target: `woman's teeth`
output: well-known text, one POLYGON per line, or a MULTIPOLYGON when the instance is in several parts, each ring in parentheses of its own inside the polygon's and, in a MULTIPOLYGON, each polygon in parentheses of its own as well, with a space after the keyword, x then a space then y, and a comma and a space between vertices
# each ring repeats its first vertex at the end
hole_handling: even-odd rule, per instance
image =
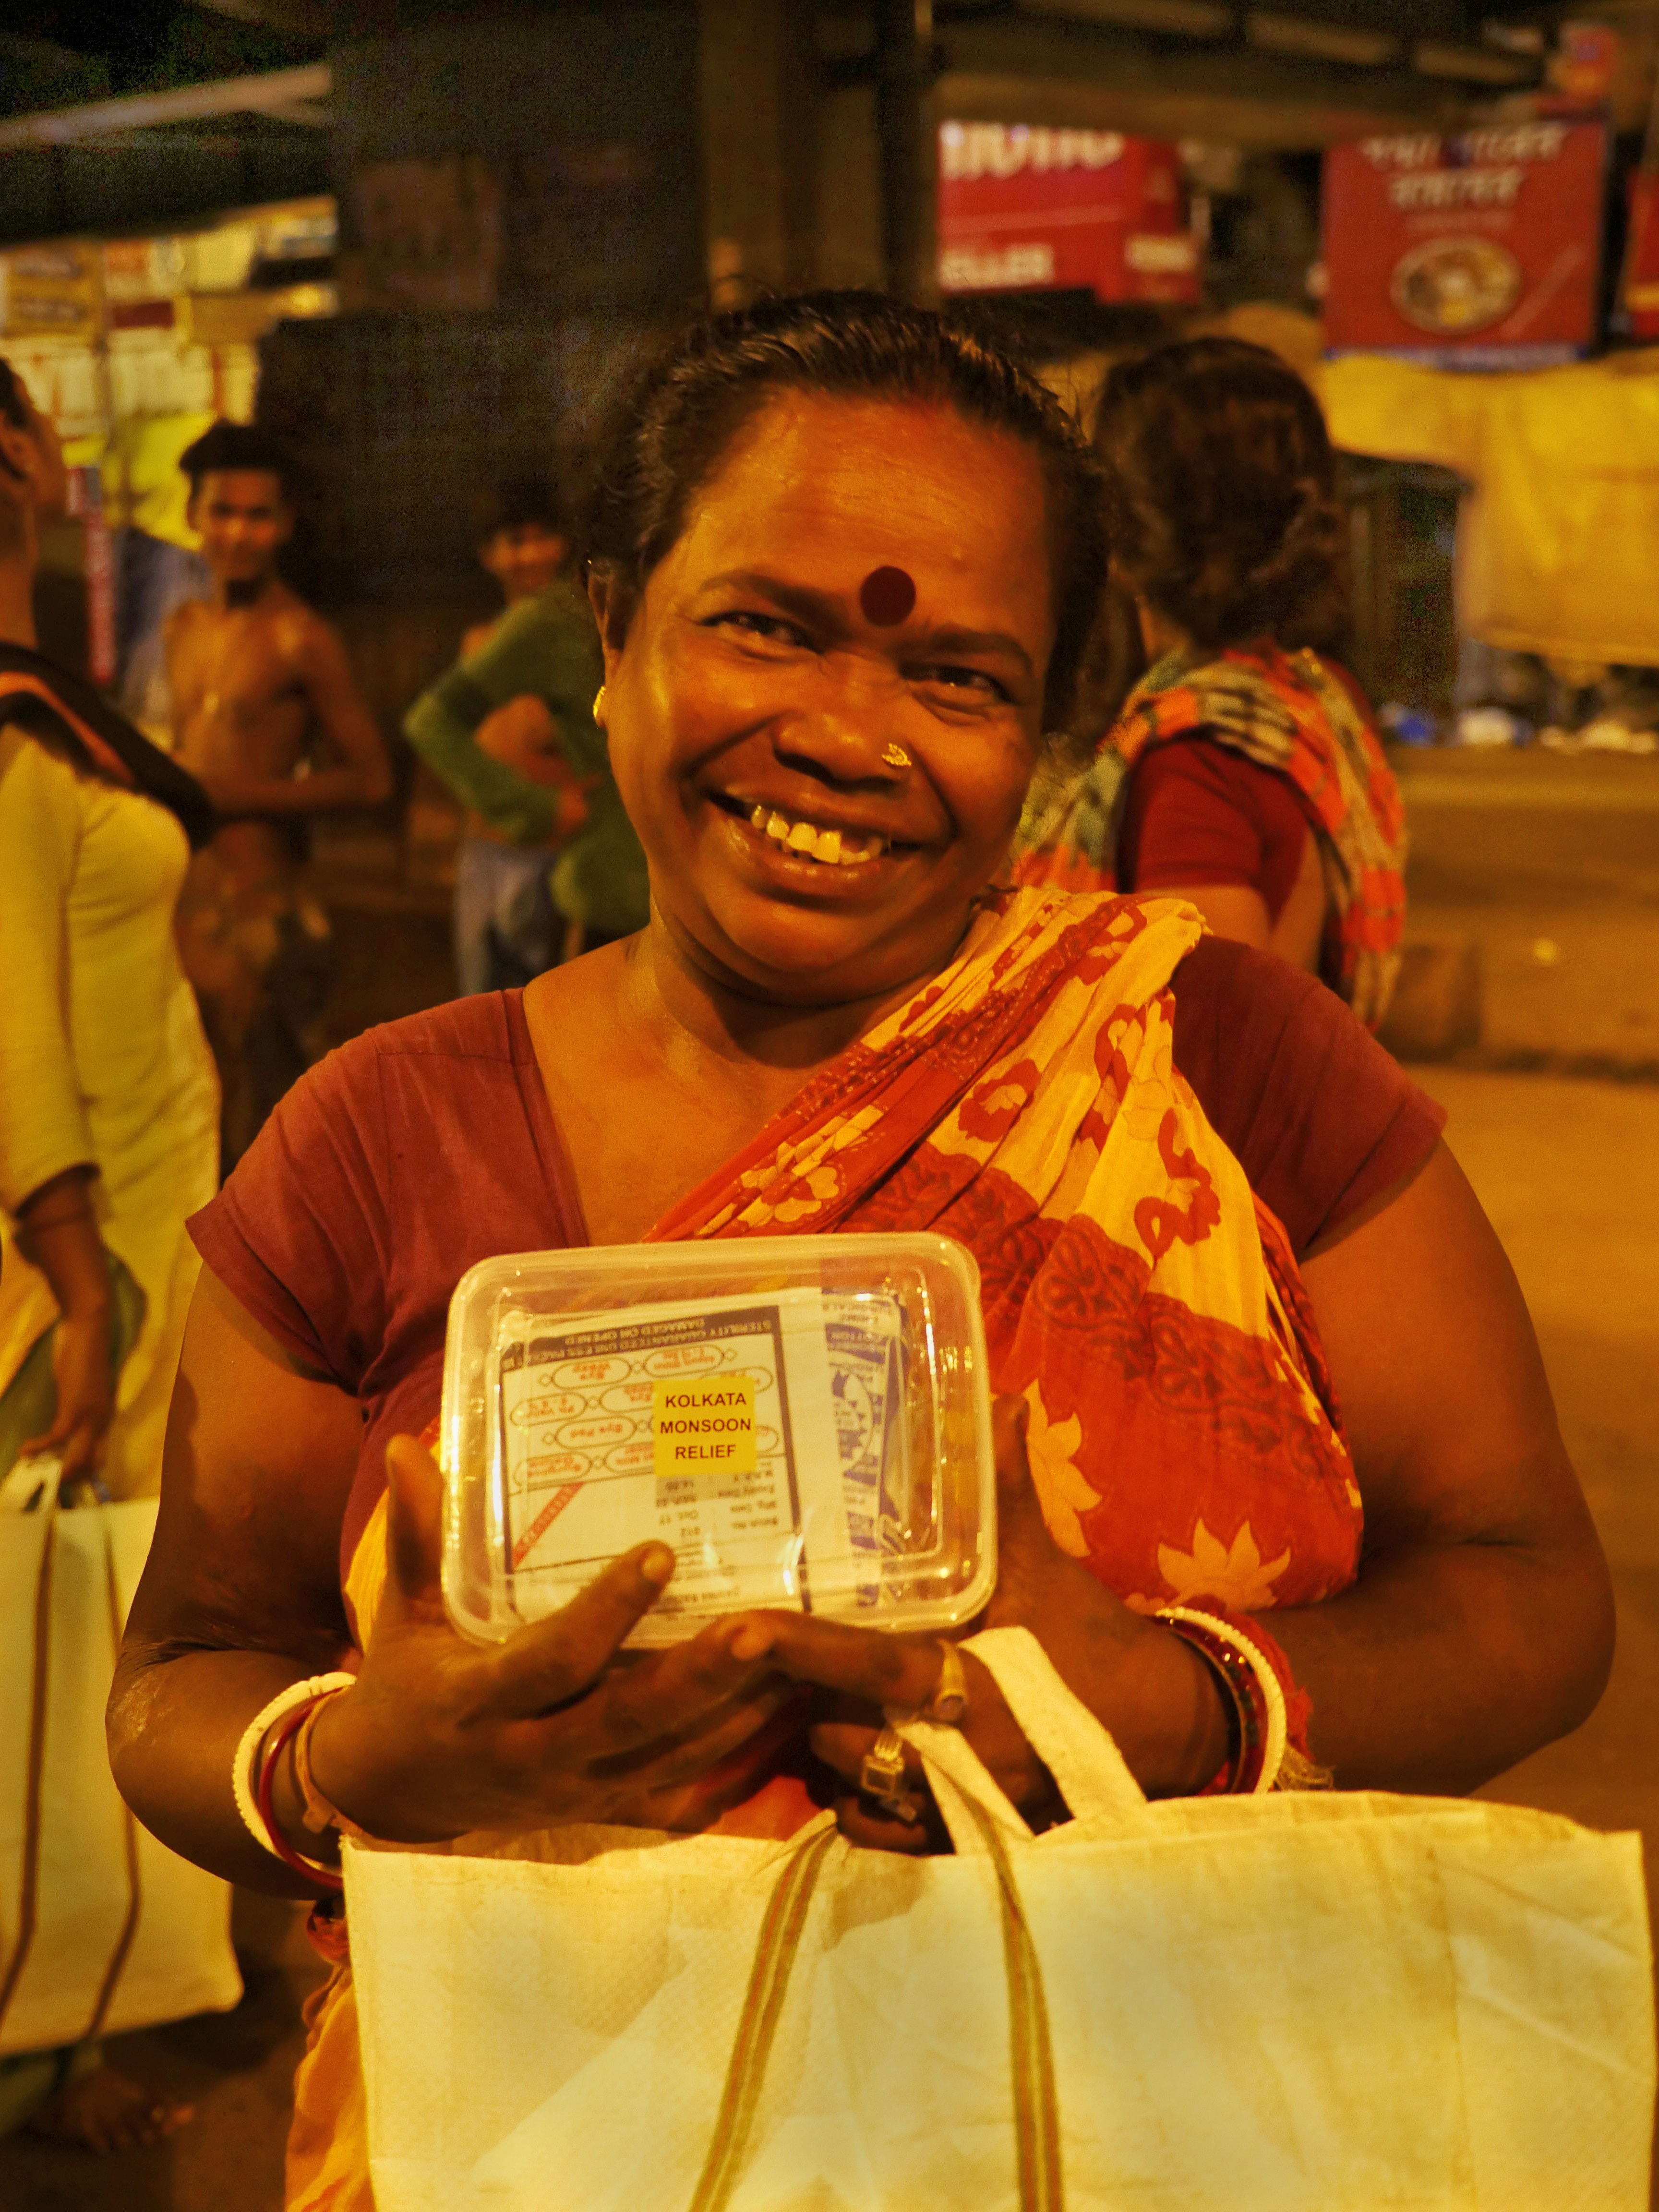
POLYGON ((848 866, 877 859, 888 849, 888 841, 878 835, 849 841, 842 830, 819 828, 805 821, 791 821, 782 815, 757 804, 749 815, 751 826, 791 852, 823 864, 848 866))

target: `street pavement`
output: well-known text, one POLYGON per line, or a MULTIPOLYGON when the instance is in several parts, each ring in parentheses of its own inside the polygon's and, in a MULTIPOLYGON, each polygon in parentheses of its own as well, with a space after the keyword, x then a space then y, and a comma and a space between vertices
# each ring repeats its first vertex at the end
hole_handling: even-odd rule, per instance
POLYGON ((1410 830, 1407 938, 1417 944, 1472 947, 1480 977, 1481 1014, 1480 1042, 1461 1057, 1486 1068, 1659 1079, 1659 758, 1395 749, 1410 830))
MULTIPOLYGON (((1652 1881, 1659 1858, 1659 1086, 1421 1067, 1413 1073, 1449 1110, 1448 1137, 1500 1234, 1532 1308, 1567 1440, 1610 1557, 1617 1590, 1620 1641, 1612 1685, 1584 1728, 1489 1785, 1483 1795, 1565 1813, 1598 1827, 1643 1831, 1652 1881)), ((297 2006, 320 1972, 294 1922, 264 1901, 239 1900, 239 1934, 258 1960, 247 2001, 236 2014, 121 2039, 111 2054, 151 2087, 195 2099, 197 2120, 166 2146, 106 2163, 13 2139, 0 2144, 0 2206, 18 2212, 277 2212, 289 2082, 301 2045, 297 2006)))

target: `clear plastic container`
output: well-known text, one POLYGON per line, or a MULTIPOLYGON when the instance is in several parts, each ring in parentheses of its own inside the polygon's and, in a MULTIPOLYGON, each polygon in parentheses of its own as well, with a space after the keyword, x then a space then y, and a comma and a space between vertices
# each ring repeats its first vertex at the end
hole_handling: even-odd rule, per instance
POLYGON ((676 1550, 676 1576, 629 1643, 659 1645, 684 1638, 711 1617, 753 1607, 786 1607, 890 1631, 944 1629, 972 1618, 995 1583, 995 1489, 988 1378, 976 1264, 963 1246, 933 1234, 806 1237, 598 1248, 497 1256, 471 1268, 450 1305, 440 1447, 446 1478, 443 1589, 450 1619, 469 1638, 494 1641, 560 1608, 613 1557, 652 1537, 676 1550))

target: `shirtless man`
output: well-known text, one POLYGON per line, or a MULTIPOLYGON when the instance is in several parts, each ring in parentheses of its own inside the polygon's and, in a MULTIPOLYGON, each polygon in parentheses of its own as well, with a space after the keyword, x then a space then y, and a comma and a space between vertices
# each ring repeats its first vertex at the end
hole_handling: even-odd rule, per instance
POLYGON ((322 1048, 318 1025, 326 990, 328 922, 301 880, 308 818, 321 812, 383 801, 392 784, 380 733, 354 684, 339 636, 278 578, 275 562, 294 528, 283 453, 264 431, 220 422, 186 451, 179 464, 191 481, 188 514, 214 581, 211 600, 185 603, 167 621, 165 639, 177 757, 202 781, 222 820, 211 846, 196 859, 179 911, 180 945, 218 1060, 224 1094, 222 1165, 228 1173, 278 1098, 322 1048))

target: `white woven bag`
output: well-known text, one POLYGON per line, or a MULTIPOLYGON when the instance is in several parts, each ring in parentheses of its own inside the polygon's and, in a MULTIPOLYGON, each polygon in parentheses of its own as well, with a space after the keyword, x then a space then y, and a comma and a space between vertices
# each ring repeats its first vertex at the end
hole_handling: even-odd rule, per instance
POLYGON ((118 1794, 109 1765, 103 1718, 120 1636, 156 1523, 155 1499, 56 1509, 56 1463, 41 1460, 15 1467, 0 1490, 0 2055, 36 2051, 235 2005, 243 1989, 229 1939, 230 1886, 173 1854, 140 1826, 118 1794))
POLYGON ((1146 1802, 1113 1744, 1022 1630, 973 1639, 1075 1817, 1036 1838, 957 1731, 909 1723, 956 1844, 956 1856, 916 1860, 852 1848, 825 1818, 784 1844, 585 1828, 550 1835, 544 1860, 346 1849, 347 1893, 379 2212, 1612 2212, 1645 2208, 1656 2067, 1650 1957, 1638 1838, 1596 1834, 1561 1818, 1481 1802, 1330 1793, 1146 1802))

